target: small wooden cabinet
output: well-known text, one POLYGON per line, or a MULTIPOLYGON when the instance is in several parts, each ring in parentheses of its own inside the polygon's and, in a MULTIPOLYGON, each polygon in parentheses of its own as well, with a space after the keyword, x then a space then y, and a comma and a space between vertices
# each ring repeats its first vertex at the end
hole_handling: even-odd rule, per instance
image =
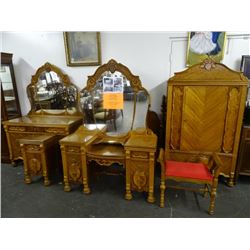
POLYGON ((24 162, 24 180, 26 184, 30 184, 32 181, 31 177, 34 176, 39 176, 39 175, 44 177, 44 185, 46 186, 50 185, 50 180, 58 166, 59 158, 59 148, 57 136, 51 135, 39 135, 39 136, 22 139, 19 140, 23 158, 24 162))
POLYGON ((240 148, 238 158, 238 175, 246 175, 250 176, 250 126, 243 126, 243 128, 241 138, 240 148))
POLYGON ((125 198, 129 200, 132 199, 131 189, 139 192, 143 191, 148 192, 148 196, 147 201, 151 203, 155 202, 154 191, 154 174, 155 158, 155 154, 157 146, 157 139, 156 135, 151 132, 144 130, 143 132, 137 131, 132 131, 131 136, 126 143, 124 147, 125 148, 126 160, 126 194, 125 198))
POLYGON ((1 53, 1 66, 0 70, 1 92, 1 162, 9 163, 10 161, 10 156, 5 132, 3 128, 2 121, 8 120, 22 116, 21 115, 21 113, 17 90, 15 78, 13 65, 12 62, 12 54, 6 53, 1 53))

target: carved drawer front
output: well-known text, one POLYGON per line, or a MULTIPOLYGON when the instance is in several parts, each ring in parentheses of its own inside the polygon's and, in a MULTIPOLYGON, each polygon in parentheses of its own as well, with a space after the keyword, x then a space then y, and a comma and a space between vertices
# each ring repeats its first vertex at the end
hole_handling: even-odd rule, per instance
POLYGON ((74 154, 72 155, 67 155, 67 167, 69 179, 69 181, 78 182, 82 182, 82 174, 81 159, 81 155, 74 154))
POLYGON ((10 132, 14 131, 17 132, 25 132, 26 131, 26 127, 18 126, 10 126, 9 129, 10 132))
MULTIPOLYGON (((30 175, 42 175, 42 162, 40 153, 32 153, 26 152, 27 164, 28 171, 30 175)), ((30 146, 29 144, 28 146, 30 146)))
POLYGON ((144 161, 132 161, 134 162, 130 162, 130 173, 131 189, 134 190, 141 192, 144 191, 148 192, 148 181, 149 177, 148 164, 144 161))
POLYGON ((66 152, 69 153, 80 153, 80 147, 74 146, 67 146, 66 148, 66 152))
POLYGON ((26 127, 26 131, 29 132, 41 132, 41 133, 45 132, 45 128, 41 127, 26 127))
POLYGON ((147 152, 133 151, 131 153, 131 158, 142 159, 148 159, 149 157, 148 158, 148 153, 147 152))
POLYGON ((39 153, 41 149, 39 145, 30 144, 26 144, 28 145, 25 145, 25 151, 28 153, 32 152, 36 152, 39 153))
POLYGON ((45 128, 45 132, 47 133, 51 133, 55 134, 62 135, 66 134, 68 132, 63 128, 45 128))

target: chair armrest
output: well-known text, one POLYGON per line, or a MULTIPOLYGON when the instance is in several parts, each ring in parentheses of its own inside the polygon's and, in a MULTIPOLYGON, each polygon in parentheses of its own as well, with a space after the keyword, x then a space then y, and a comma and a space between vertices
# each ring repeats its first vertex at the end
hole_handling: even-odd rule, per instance
POLYGON ((223 165, 223 164, 218 154, 219 153, 213 153, 213 157, 214 163, 210 170, 212 171, 214 177, 218 177, 220 173, 221 168, 223 165))

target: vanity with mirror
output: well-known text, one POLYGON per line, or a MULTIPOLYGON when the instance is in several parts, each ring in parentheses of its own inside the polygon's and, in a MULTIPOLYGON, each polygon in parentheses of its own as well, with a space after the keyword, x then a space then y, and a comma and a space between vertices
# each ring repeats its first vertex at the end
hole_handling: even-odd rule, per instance
POLYGON ((79 112, 77 103, 78 97, 78 89, 70 81, 67 75, 63 74, 61 70, 55 66, 49 63, 46 63, 38 69, 32 78, 31 82, 27 87, 27 93, 31 105, 31 109, 28 115, 9 120, 3 122, 7 138, 8 145, 10 152, 10 160, 15 165, 15 161, 22 158, 19 141, 21 139, 33 138, 40 135, 55 135, 57 141, 63 137, 68 135, 76 130, 83 122, 82 112, 79 112))
POLYGON ((84 125, 78 128, 76 132, 60 140, 60 144, 63 163, 64 177, 64 191, 71 191, 71 183, 80 182, 83 186, 83 193, 90 193, 89 173, 94 165, 98 165, 105 169, 114 166, 120 166, 122 171, 126 177, 125 198, 129 200, 132 199, 132 190, 148 192, 148 202, 154 202, 154 169, 157 138, 155 134, 149 129, 146 123, 147 119, 147 115, 150 107, 150 97, 148 92, 142 85, 138 76, 133 75, 127 67, 112 59, 107 63, 99 67, 93 75, 88 77, 86 87, 80 91, 79 104, 79 108, 83 114, 84 118, 84 125))

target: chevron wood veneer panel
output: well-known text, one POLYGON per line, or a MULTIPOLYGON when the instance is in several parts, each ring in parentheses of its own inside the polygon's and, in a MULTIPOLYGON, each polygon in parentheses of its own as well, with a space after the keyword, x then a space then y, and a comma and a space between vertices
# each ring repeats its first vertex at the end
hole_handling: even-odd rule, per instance
POLYGON ((227 103, 228 87, 216 86, 189 86, 184 89, 183 112, 182 127, 180 149, 185 150, 212 151, 219 152, 220 153, 223 139, 222 137, 224 129, 225 121, 225 116, 227 107, 227 103))

